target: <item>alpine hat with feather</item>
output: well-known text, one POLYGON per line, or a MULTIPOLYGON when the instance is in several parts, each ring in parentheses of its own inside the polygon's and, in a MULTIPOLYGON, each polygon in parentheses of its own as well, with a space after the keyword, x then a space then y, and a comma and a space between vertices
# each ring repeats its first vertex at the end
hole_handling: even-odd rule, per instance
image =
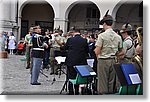
POLYGON ((102 25, 105 23, 103 22, 109 21, 113 21, 113 19, 111 15, 108 15, 109 10, 108 9, 105 15, 102 20, 101 20, 99 24, 102 25))

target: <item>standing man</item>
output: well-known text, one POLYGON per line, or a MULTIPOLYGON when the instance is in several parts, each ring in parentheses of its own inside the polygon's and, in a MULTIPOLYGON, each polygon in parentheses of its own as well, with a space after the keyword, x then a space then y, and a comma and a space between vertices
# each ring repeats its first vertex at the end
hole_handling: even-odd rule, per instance
POLYGON ((52 36, 52 47, 53 47, 50 52, 51 52, 50 56, 51 56, 50 60, 51 59, 50 63, 51 61, 51 68, 52 66, 51 71, 50 75, 54 74, 58 75, 57 68, 58 70, 58 66, 56 60, 55 62, 55 57, 60 56, 61 56, 61 54, 60 49, 64 42, 63 41, 61 35, 61 31, 58 29, 59 30, 55 30, 54 34, 52 36))
POLYGON ((131 59, 135 53, 135 49, 134 45, 133 40, 131 37, 132 31, 132 26, 131 25, 127 23, 128 24, 124 24, 122 27, 120 32, 124 41, 123 42, 123 47, 125 54, 123 58, 123 59, 120 60, 120 63, 131 63, 132 61, 132 59, 131 59))
POLYGON ((45 33, 44 37, 44 41, 48 46, 48 48, 44 48, 44 52, 43 65, 43 69, 46 69, 44 68, 49 69, 49 65, 48 67, 49 63, 50 51, 50 50, 52 42, 50 36, 49 37, 49 32, 48 29, 45 33))
MULTIPOLYGON (((78 31, 74 29, 72 30, 74 30, 73 35, 73 37, 69 38, 66 43, 65 48, 68 51, 67 54, 66 60, 67 70, 68 79, 75 79, 77 74, 77 73, 74 68, 73 66, 78 65, 86 65, 87 63, 88 47, 87 39, 82 38, 80 35, 79 31, 78 31)), ((68 87, 69 91, 69 95, 73 95, 74 94, 73 83, 72 85, 69 81, 68 87)), ((75 95, 78 95, 79 93, 79 85, 76 85, 74 86, 75 90, 75 95)))
POLYGON ((31 41, 32 37, 33 27, 30 27, 29 32, 25 37, 26 49, 26 53, 25 54, 27 62, 27 64, 26 69, 30 69, 31 67, 30 53, 30 51, 32 46, 31 41))
POLYGON ((114 69, 113 66, 115 63, 115 54, 117 53, 118 49, 121 49, 122 47, 122 41, 120 36, 114 32, 112 28, 113 20, 112 16, 106 14, 109 12, 107 12, 103 19, 100 22, 101 26, 102 24, 105 31, 105 32, 102 33, 98 35, 98 38, 95 45, 96 45, 95 52, 96 55, 98 60, 97 68, 98 82, 97 88, 98 94, 107 94, 114 93, 114 89, 116 74, 114 69))
POLYGON ((39 76, 40 70, 41 67, 44 54, 44 48, 48 48, 48 45, 45 43, 44 42, 43 36, 41 34, 41 28, 38 26, 34 26, 36 27, 33 27, 32 43, 33 44, 32 53, 33 61, 33 65, 31 66, 33 66, 32 70, 31 79, 31 85, 40 85, 42 84, 37 81, 39 76))

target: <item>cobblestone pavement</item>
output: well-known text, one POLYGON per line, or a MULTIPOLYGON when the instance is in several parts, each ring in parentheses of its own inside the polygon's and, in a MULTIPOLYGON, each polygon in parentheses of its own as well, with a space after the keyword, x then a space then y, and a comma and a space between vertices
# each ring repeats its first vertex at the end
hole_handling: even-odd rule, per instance
MULTIPOLYGON (((1 94, 44 94, 48 95, 55 94, 53 95, 59 94, 64 84, 65 80, 65 74, 61 74, 59 79, 59 75, 57 75, 55 76, 56 80, 54 83, 55 84, 52 84, 54 76, 55 75, 50 75, 50 69, 49 71, 45 70, 47 69, 43 70, 43 73, 47 75, 48 77, 47 79, 44 75, 40 74, 39 79, 39 83, 40 81, 41 85, 31 85, 30 82, 31 75, 30 74, 30 70, 25 68, 26 65, 25 61, 22 61, 20 60, 24 58, 24 56, 18 55, 9 55, 9 58, 5 59, 0 59, 1 64, 3 69, 3 74, 2 72, 3 78, 2 84, 3 88, 3 93, 1 94)), ((66 91, 63 91, 62 94, 66 94, 66 91)))

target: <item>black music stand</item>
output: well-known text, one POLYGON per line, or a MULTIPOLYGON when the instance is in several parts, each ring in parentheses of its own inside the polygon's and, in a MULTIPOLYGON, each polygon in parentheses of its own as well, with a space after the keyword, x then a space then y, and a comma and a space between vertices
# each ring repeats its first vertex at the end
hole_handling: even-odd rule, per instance
MULTIPOLYGON (((65 61, 66 60, 61 59, 62 56, 64 58, 66 56, 66 52, 64 51, 60 51, 54 50, 54 57, 57 63, 58 63, 58 67, 57 72, 59 72, 59 79, 62 71, 65 75, 65 72, 61 69, 62 65, 65 61), (61 58, 59 58, 59 57, 60 57, 61 58), (58 58, 58 59, 57 60, 57 58, 58 58)), ((55 76, 55 72, 54 75, 53 82, 50 84, 52 84, 56 81, 55 76)))
POLYGON ((43 72, 42 68, 41 70, 40 68, 40 73, 47 78, 49 77, 44 73, 43 72))
POLYGON ((79 73, 81 77, 91 77, 92 75, 92 77, 97 75, 96 74, 92 68, 91 66, 87 65, 78 65, 74 66, 76 71, 78 72, 76 73, 79 73))
MULTIPOLYGON (((60 92, 61 95, 62 91, 64 91, 64 90, 66 86, 66 92, 67 90, 67 83, 69 79, 67 77, 67 73, 66 76, 66 80, 60 92)), ((94 59, 87 59, 87 62, 89 66, 93 67, 93 65, 94 59)), ((93 72, 93 69, 92 70, 93 72)))
MULTIPOLYGON (((90 88, 91 91, 91 84, 93 77, 96 77, 96 74, 90 65, 78 65, 74 67, 77 72, 81 77, 86 78, 87 78, 87 81, 86 86, 84 91, 86 91, 81 93, 84 94, 82 93, 86 94, 90 94, 88 93, 90 88), (90 86, 87 85, 90 84, 90 86)), ((82 89, 82 91, 83 91, 83 90, 82 89)), ((91 93, 91 92, 90 91, 90 93, 91 93)))
POLYGON ((64 89, 66 89, 66 93, 67 92, 67 85, 69 78, 68 80, 67 74, 66 72, 66 79, 64 84, 60 92, 61 95, 62 91, 64 91, 64 89), (66 87, 66 88, 65 88, 65 87, 66 87))
POLYGON ((136 70, 133 64, 115 64, 114 67, 117 75, 120 82, 121 86, 125 86, 126 87, 126 91, 128 92, 125 93, 130 94, 128 91, 129 85, 130 86, 138 85, 142 83, 137 71, 136 70))
MULTIPOLYGON (((65 74, 67 74, 62 70, 61 66, 62 68, 62 64, 66 63, 65 62, 66 57, 58 56, 54 58, 56 59, 54 60, 56 60, 58 64, 58 67, 57 72, 59 73, 59 77, 60 79, 61 72, 65 74)), ((54 75, 53 82, 50 84, 52 84, 56 81, 55 77, 55 73, 54 75)))
POLYGON ((62 71, 63 74, 67 74, 62 70, 62 65, 64 65, 66 57, 61 56, 57 56, 56 58, 55 56, 55 60, 56 60, 58 64, 58 68, 57 71, 59 74, 59 79, 62 71))

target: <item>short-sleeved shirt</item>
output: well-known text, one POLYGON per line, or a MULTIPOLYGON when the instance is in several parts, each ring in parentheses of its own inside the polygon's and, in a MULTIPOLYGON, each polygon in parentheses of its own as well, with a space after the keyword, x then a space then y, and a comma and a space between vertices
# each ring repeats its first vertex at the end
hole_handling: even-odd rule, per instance
POLYGON ((130 58, 134 55, 135 51, 135 49, 133 41, 131 37, 129 36, 126 38, 125 39, 123 43, 123 47, 125 52, 125 57, 130 58))
MULTIPOLYGON (((60 40, 61 44, 63 42, 62 37, 59 35, 58 35, 54 37, 58 40, 60 40)), ((57 42, 53 40, 53 47, 58 47, 59 49, 60 46, 57 42)))
POLYGON ((122 48, 122 40, 120 36, 113 31, 113 29, 109 28, 111 29, 108 29, 104 32, 98 35, 98 38, 96 42, 95 46, 97 46, 101 48, 101 51, 99 55, 98 54, 98 58, 109 58, 115 55, 119 48, 122 48))
POLYGON ((29 45, 31 42, 32 36, 29 34, 28 33, 25 37, 25 41, 28 42, 29 45))
POLYGON ((66 43, 68 38, 66 37, 62 37, 62 41, 65 43, 66 43))

